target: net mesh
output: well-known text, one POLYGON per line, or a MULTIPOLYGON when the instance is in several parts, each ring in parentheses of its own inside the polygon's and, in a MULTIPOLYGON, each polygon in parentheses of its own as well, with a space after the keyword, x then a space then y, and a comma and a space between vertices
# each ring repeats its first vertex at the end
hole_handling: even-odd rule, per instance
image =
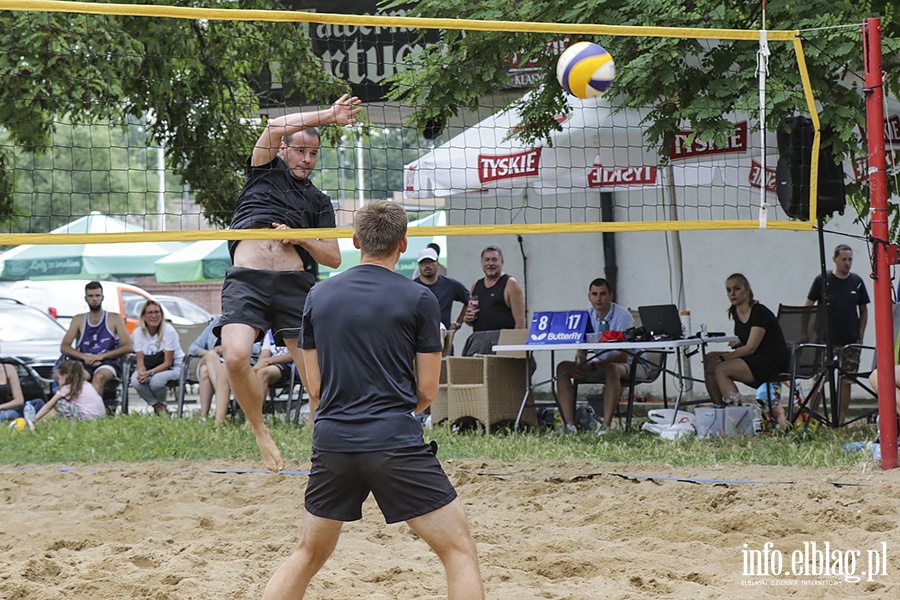
MULTIPOLYGON (((426 136, 402 123, 418 107, 400 100, 369 102, 364 127, 326 132, 313 181, 334 200, 339 230, 315 232, 318 237, 347 236, 354 211, 368 199, 392 198, 406 205, 413 219, 444 210, 442 234, 467 235, 495 232, 557 232, 760 227, 760 205, 764 205, 766 227, 809 228, 809 223, 789 220, 775 197, 776 136, 758 132, 758 97, 726 98, 712 112, 728 120, 713 139, 699 139, 687 125, 671 128, 662 152, 649 141, 658 125, 647 120, 648 108, 625 106, 616 95, 583 101, 570 97, 553 116, 557 124, 543 140, 520 134, 531 117, 526 104, 511 102, 525 94, 539 94, 558 52, 577 36, 694 37, 698 47, 714 53, 717 39, 734 39, 744 62, 755 62, 759 32, 708 31, 404 18, 398 10, 379 17, 272 11, 195 9, 176 7, 2 0, 4 87, 0 92, 0 158, 5 176, 0 183, 0 244, 47 243, 45 234, 96 211, 144 229, 102 238, 103 231, 70 232, 72 242, 231 239, 279 236, 277 232, 226 231, 243 179, 243 166, 265 119, 294 111, 325 107, 348 88, 380 99, 388 90, 388 78, 409 69, 433 69, 448 88, 467 85, 465 72, 446 71, 436 54, 422 52, 428 45, 464 37, 480 40, 485 52, 496 54, 493 32, 521 32, 514 42, 529 52, 509 49, 508 84, 444 122, 419 124, 426 136), (265 64, 251 59, 267 55, 265 64)), ((782 42, 775 51, 789 55, 798 47, 795 32, 770 32, 770 40, 782 42)), ((429 227, 411 234, 434 235, 429 227)))

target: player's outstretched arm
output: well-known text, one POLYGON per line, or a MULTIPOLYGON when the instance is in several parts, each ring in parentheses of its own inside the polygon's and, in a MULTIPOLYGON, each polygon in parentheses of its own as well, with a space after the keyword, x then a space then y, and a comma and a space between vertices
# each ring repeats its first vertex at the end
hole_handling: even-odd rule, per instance
POLYGON ((293 134, 308 128, 334 124, 345 126, 356 123, 356 116, 361 110, 361 100, 357 97, 345 94, 330 107, 315 111, 307 111, 285 115, 270 120, 261 133, 253 151, 251 162, 254 166, 265 165, 273 160, 280 148, 283 136, 293 134))

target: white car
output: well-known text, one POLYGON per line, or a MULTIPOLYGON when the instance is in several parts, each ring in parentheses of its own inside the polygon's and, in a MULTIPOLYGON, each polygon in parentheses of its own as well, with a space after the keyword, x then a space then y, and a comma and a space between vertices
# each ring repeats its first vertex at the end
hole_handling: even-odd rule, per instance
POLYGON ((166 317, 170 319, 176 324, 175 318, 180 318, 190 323, 208 323, 214 316, 203 308, 195 303, 182 297, 171 295, 154 294, 154 298, 162 304, 166 312, 166 317))

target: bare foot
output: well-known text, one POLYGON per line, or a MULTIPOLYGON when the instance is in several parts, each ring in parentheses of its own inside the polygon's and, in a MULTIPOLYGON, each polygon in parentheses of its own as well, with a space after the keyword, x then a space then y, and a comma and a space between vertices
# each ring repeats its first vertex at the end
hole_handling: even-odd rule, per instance
POLYGON ((284 464, 283 459, 279 450, 274 442, 268 429, 267 428, 255 434, 258 446, 261 452, 262 459, 265 467, 269 470, 278 473, 284 471, 284 464))

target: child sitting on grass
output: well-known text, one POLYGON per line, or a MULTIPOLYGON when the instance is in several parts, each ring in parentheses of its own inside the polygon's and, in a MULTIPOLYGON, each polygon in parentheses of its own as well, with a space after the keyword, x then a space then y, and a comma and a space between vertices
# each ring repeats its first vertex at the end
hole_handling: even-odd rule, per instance
POLYGON ((102 399, 92 385, 86 383, 86 373, 80 361, 67 360, 60 363, 55 372, 59 387, 57 391, 35 416, 35 423, 55 408, 58 413, 70 420, 93 420, 98 419, 106 414, 105 407, 102 399))

